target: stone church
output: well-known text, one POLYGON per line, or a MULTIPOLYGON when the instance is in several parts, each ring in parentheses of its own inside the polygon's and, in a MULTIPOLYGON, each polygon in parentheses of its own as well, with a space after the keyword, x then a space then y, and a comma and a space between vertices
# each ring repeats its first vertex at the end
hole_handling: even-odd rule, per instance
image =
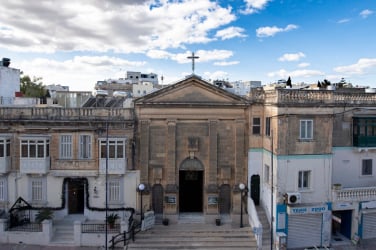
POLYGON ((164 216, 175 222, 185 213, 192 213, 200 215, 208 222, 212 222, 220 216, 232 220, 239 217, 241 194, 239 187, 240 183, 247 184, 248 121, 248 100, 219 88, 205 81, 196 75, 192 74, 181 81, 135 100, 136 124, 136 161, 140 170, 140 183, 145 184, 146 188, 143 198, 144 209, 153 209, 158 218, 164 216))

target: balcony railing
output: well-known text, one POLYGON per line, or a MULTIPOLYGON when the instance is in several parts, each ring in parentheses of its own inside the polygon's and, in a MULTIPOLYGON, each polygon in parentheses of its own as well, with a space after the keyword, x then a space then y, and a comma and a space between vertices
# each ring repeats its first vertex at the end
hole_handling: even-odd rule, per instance
MULTIPOLYGON (((123 159, 108 159, 108 174, 125 174, 126 170, 127 164, 126 165, 127 159, 125 158, 123 159)), ((100 160, 99 173, 101 174, 105 174, 106 172, 106 159, 102 158, 100 160)))
POLYGON ((8 173, 10 170, 10 157, 0 157, 0 174, 8 173))
POLYGON ((364 201, 375 200, 376 198, 376 187, 362 187, 360 188, 351 188, 333 189, 332 192, 332 200, 333 202, 342 201, 364 201))
POLYGON ((119 121, 129 120, 133 119, 133 113, 131 109, 121 108, 72 108, 50 107, 0 107, 0 120, 36 120, 40 121, 47 120, 52 120, 56 121, 65 120, 71 121, 90 120, 121 120, 119 121))
POLYGON ((45 174, 49 171, 50 167, 50 157, 45 157, 47 158, 21 158, 20 161, 20 172, 26 174, 45 174))
POLYGON ((353 143, 355 147, 376 147, 376 136, 358 136, 354 135, 353 138, 353 143))

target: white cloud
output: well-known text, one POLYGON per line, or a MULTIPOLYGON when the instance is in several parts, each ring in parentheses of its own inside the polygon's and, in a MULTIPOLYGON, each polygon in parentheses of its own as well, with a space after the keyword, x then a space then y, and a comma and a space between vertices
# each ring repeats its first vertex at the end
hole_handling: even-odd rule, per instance
POLYGON ((219 62, 215 62, 214 65, 217 66, 227 66, 236 65, 240 63, 239 61, 223 61, 219 62))
POLYGON ((221 40, 225 40, 237 37, 246 37, 246 35, 242 33, 246 32, 245 31, 243 28, 237 27, 232 26, 222 30, 217 31, 216 35, 214 36, 220 38, 221 40))
POLYGON ((340 19, 342 20, 338 20, 337 23, 340 24, 350 22, 350 19, 340 19))
POLYGON ((206 72, 204 73, 205 79, 216 80, 224 80, 228 79, 229 75, 227 72, 221 71, 217 71, 213 72, 206 72))
POLYGON ((168 59, 172 57, 173 55, 173 54, 163 50, 150 50, 145 54, 149 57, 155 59, 168 59))
POLYGON ((27 75, 32 76, 43 77, 42 82, 46 85, 53 84, 57 84, 73 86, 69 90, 92 90, 95 84, 98 80, 102 80, 112 78, 120 72, 122 73, 124 78, 126 69, 133 68, 138 68, 147 64, 142 61, 130 61, 115 57, 101 56, 89 57, 91 56, 75 56, 72 60, 60 61, 42 58, 37 58, 30 61, 17 61, 12 63, 14 68, 19 68, 27 75))
POLYGON ((305 57, 305 54, 301 52, 297 53, 287 53, 280 57, 278 60, 283 62, 286 61, 299 61, 300 59, 305 57))
POLYGON ((299 68, 304 68, 310 66, 310 63, 304 62, 299 64, 298 65, 299 68))
POLYGON ((288 71, 284 69, 280 69, 280 70, 267 73, 268 77, 280 78, 286 78, 290 76, 291 78, 296 77, 302 77, 307 78, 315 76, 323 76, 324 74, 323 72, 316 70, 307 70, 309 69, 300 70, 288 71))
MULTIPOLYGON (((216 50, 199 50, 195 52, 195 56, 196 56, 200 57, 194 62, 199 63, 213 61, 220 61, 225 60, 233 56, 233 52, 228 50, 218 50, 214 49, 216 50)), ((168 51, 160 50, 149 50, 146 55, 150 57, 150 58, 159 59, 169 59, 181 64, 187 63, 191 63, 191 60, 186 57, 192 56, 191 51, 187 51, 183 53, 175 53, 177 54, 166 52, 168 51)))
POLYGON ((364 74, 369 70, 375 70, 376 72, 376 58, 360 58, 357 63, 345 66, 341 66, 334 68, 334 71, 340 73, 352 74, 357 75, 364 74))
POLYGON ((298 26, 293 24, 289 24, 284 28, 282 28, 275 26, 270 27, 270 26, 261 27, 256 30, 256 33, 257 37, 269 37, 281 32, 285 32, 293 30, 298 28, 298 26))
POLYGON ((358 14, 363 18, 367 18, 369 15, 373 14, 373 11, 369 10, 370 9, 366 9, 362 11, 358 14))
POLYGON ((236 17, 232 12, 231 7, 221 7, 216 1, 202 0, 160 1, 156 4, 150 5, 151 1, 114 1, 84 0, 75 2, 67 1, 42 1, 37 4, 31 4, 26 0, 6 1, 0 5, 0 22, 2 26, 0 33, 0 46, 12 50, 32 52, 52 53, 58 51, 92 51, 105 52, 109 51, 131 53, 143 52, 154 49, 181 48, 186 44, 205 43, 217 39, 211 35, 218 29, 234 21, 236 17))
POLYGON ((246 8, 242 11, 240 11, 244 14, 252 14, 259 11, 260 10, 264 9, 268 2, 272 0, 244 0, 245 4, 246 4, 246 8))

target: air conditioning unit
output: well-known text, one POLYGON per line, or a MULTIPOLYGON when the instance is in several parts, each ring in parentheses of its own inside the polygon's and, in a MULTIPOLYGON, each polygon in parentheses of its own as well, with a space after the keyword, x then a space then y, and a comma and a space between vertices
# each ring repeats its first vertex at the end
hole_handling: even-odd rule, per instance
POLYGON ((301 202, 301 194, 299 193, 288 193, 286 194, 287 204, 300 204, 301 202))

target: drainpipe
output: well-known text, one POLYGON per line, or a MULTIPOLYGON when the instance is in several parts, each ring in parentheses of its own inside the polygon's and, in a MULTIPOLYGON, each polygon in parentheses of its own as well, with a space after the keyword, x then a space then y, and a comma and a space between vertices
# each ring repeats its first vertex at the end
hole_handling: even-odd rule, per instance
POLYGON ((15 180, 15 190, 14 194, 15 192, 15 197, 14 201, 16 201, 18 198, 18 180, 22 178, 22 175, 19 173, 14 174, 16 175, 15 180))

